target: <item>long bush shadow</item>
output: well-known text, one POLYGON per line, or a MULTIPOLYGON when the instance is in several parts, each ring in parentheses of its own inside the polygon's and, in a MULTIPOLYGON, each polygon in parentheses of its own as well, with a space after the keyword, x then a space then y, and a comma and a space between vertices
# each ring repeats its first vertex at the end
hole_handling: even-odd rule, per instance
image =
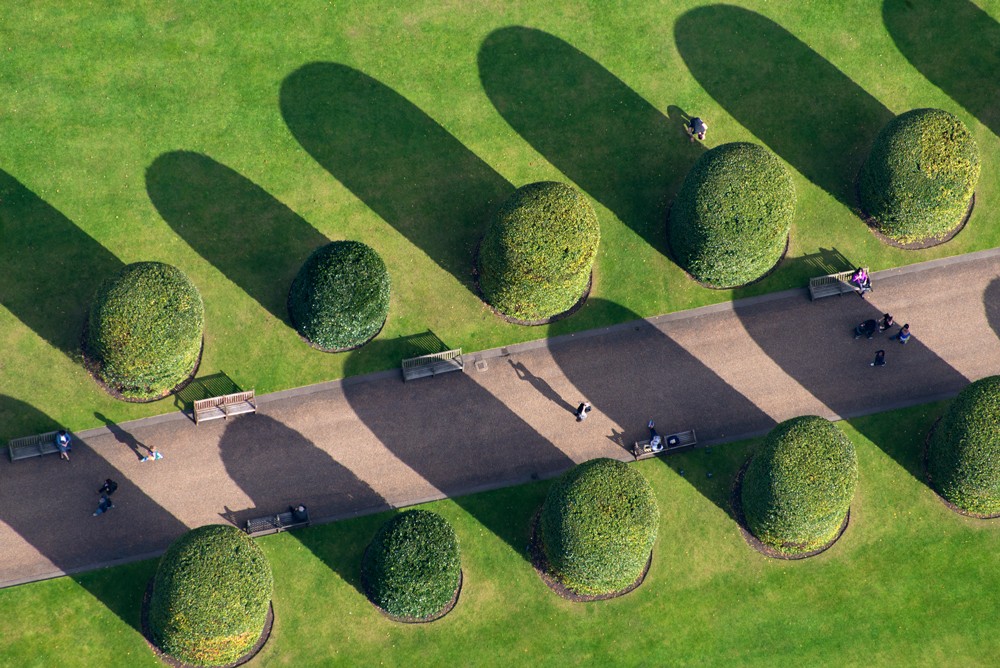
MULTIPOLYGON (((870 319, 879 320, 884 313, 873 304, 852 294, 810 302, 804 297, 793 305, 788 299, 760 302, 735 301, 734 311, 747 334, 782 370, 837 415, 848 417, 934 399, 957 392, 968 384, 968 379, 920 341, 918 324, 909 342, 905 346, 889 338, 905 323, 905 314, 895 313, 896 323, 888 332, 875 334, 871 341, 864 337, 854 338, 854 326, 870 319), (870 366, 878 349, 886 350, 886 366, 874 368, 870 366)), ((924 482, 915 456, 900 456, 899 451, 882 445, 883 435, 879 432, 863 433, 916 479, 924 482)), ((860 421, 859 426, 878 423, 860 421)))
MULTIPOLYGON (((240 528, 248 518, 285 512, 292 505, 302 503, 308 507, 312 515, 355 512, 388 509, 386 501, 366 483, 299 432, 268 416, 259 414, 234 418, 227 426, 219 444, 220 454, 228 475, 250 498, 255 507, 235 511, 226 509, 222 516, 240 528)), ((293 534, 336 574, 363 594, 360 578, 360 563, 345 563, 337 557, 338 551, 329 548, 317 532, 297 531, 293 534)))
POLYGON ((755 12, 727 5, 709 5, 690 10, 677 19, 674 28, 675 41, 683 59, 700 85, 740 123, 811 181, 850 208, 856 208, 853 183, 877 133, 895 115, 814 50, 779 25, 755 12))
POLYGON ((78 227, 64 215, 11 175, 0 169, 0 266, 4 267, 0 282, 0 303, 22 322, 50 344, 74 359, 79 359, 80 341, 90 302, 101 282, 118 272, 124 265, 118 258, 78 227))
MULTIPOLYGON (((570 468, 574 462, 502 402, 463 372, 454 373, 402 383, 364 383, 344 384, 344 393, 354 412, 388 450, 439 491, 451 498, 485 527, 503 540, 518 554, 526 559, 529 517, 522 522, 513 522, 501 511, 483 512, 481 505, 467 495, 479 488, 496 484, 512 484, 549 477, 570 468)), ((345 363, 345 375, 354 375, 354 355, 345 363)), ((375 340, 366 347, 379 346, 381 341, 375 340)))
POLYGON ((991 281, 984 292, 983 299, 983 303, 988 323, 996 335, 1000 338, 1000 277, 991 281))
MULTIPOLYGON (((648 438, 647 419, 654 418, 659 433, 664 434, 694 429, 700 443, 711 442, 768 430, 776 423, 772 418, 669 336, 625 307, 605 300, 595 300, 604 302, 603 307, 614 313, 616 321, 630 322, 632 329, 624 334, 611 334, 565 343, 557 341, 550 344, 549 351, 570 382, 601 412, 625 428, 622 445, 627 449, 637 440, 648 438), (614 346, 615 354, 612 358, 601 353, 609 344, 614 346), (627 367, 622 369, 622 360, 628 360, 627 367)), ((732 480, 726 476, 715 476, 712 462, 715 448, 699 448, 683 456, 670 454, 659 457, 660 461, 682 474, 689 483, 707 499, 732 517, 728 494, 732 480)))
POLYGON ((692 164, 705 149, 698 143, 691 143, 684 130, 683 112, 671 106, 669 118, 599 63, 556 36, 537 29, 515 26, 493 31, 482 44, 478 55, 479 77, 490 100, 507 122, 553 165, 600 202, 653 247, 666 254, 665 224, 668 204, 692 164))
POLYGON ((1000 105, 996 104, 1000 93, 1000 24, 987 13, 968 0, 884 0, 882 7, 883 21, 898 49, 920 73, 974 115, 1000 137, 1000 105))
POLYGON ((393 89, 359 71, 342 64, 317 62, 302 66, 287 77, 281 86, 280 105, 286 125, 305 150, 322 166, 370 208, 471 291, 474 251, 495 208, 513 191, 513 186, 423 111, 393 89))
POLYGON ((207 156, 195 152, 175 151, 158 156, 145 172, 148 196, 164 220, 198 253, 279 320, 288 324, 287 295, 296 273, 313 250, 328 243, 328 239, 298 215, 259 186, 239 173, 207 156))
MULTIPOLYGON (((4 524, 62 572, 74 572, 88 566, 162 550, 188 529, 184 524, 140 489, 128 476, 77 439, 69 463, 52 456, 38 457, 9 464, 4 476, 4 500, 0 507, 0 530, 4 524), (107 477, 120 484, 113 497, 115 507, 100 517, 92 517, 98 501, 97 489, 107 477)), ((145 585, 126 594, 103 585, 100 578, 74 577, 85 589, 133 628, 141 632, 138 611, 145 585)), ((59 428, 55 421, 29 404, 0 394, 0 419, 14 413, 29 416, 28 422, 42 432, 59 428)), ((7 563, 3 571, 5 579, 34 574, 30 562, 19 572, 17 563, 7 563)))

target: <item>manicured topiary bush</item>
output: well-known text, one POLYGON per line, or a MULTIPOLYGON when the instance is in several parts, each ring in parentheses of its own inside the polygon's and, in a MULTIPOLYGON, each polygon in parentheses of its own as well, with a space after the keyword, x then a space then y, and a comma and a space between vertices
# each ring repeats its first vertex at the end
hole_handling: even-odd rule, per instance
POLYGON ((964 123, 954 115, 940 109, 916 109, 897 116, 881 130, 859 175, 858 190, 861 208, 870 216, 876 229, 885 236, 902 244, 917 243, 943 237, 960 225, 968 207, 980 175, 980 162, 978 146, 964 123))
POLYGON ((141 262, 125 266, 117 275, 105 281, 98 290, 90 309, 84 348, 95 375, 109 387, 129 399, 147 399, 161 397, 189 377, 195 371, 200 355, 204 325, 204 306, 199 292, 183 272, 172 266, 157 262, 141 262))
POLYGON ((935 429, 929 444, 928 459, 928 470, 932 486, 942 497, 963 510, 980 515, 1000 515, 1000 376, 991 376, 979 380, 966 387, 951 404, 935 429))
POLYGON ((302 266, 292 285, 288 301, 291 320, 301 335, 320 348, 328 350, 343 350, 357 347, 365 343, 379 332, 387 318, 390 295, 390 278, 384 262, 375 250, 362 243, 354 241, 336 241, 314 251, 302 266))
POLYGON ((149 626, 155 643, 165 653, 186 663, 209 666, 229 664, 251 650, 263 632, 273 588, 271 567, 261 549, 242 531, 230 525, 207 525, 190 531, 174 542, 161 558, 155 577, 149 610, 149 626))
POLYGON ((858 476, 856 452, 852 443, 837 426, 818 416, 804 416, 784 421, 771 430, 758 452, 754 454, 744 476, 741 493, 743 511, 749 530, 763 544, 781 553, 792 554, 809 552, 825 545, 835 539, 845 519, 855 492, 858 476))
POLYGON ((461 579, 460 553, 457 535, 449 523, 441 516, 427 510, 412 510, 397 515, 384 524, 375 535, 365 554, 362 569, 366 594, 372 602, 391 615, 404 618, 425 619, 444 611, 455 595, 461 579))
POLYGON ((542 507, 539 524, 541 544, 552 575, 571 591, 585 595, 602 595, 622 590, 633 584, 641 575, 648 560, 658 531, 659 512, 654 492, 648 481, 633 467, 619 461, 603 458, 583 463, 570 470, 552 485, 542 507))
POLYGON ((576 189, 562 183, 540 182, 521 187, 506 200, 493 217, 479 251, 479 283, 484 299, 497 311, 513 319, 530 322, 546 319, 569 310, 585 293, 600 240, 600 227, 593 208, 585 196, 576 189))
POLYGON ((796 204, 796 195, 792 178, 780 160, 770 151, 751 143, 732 143, 719 146, 703 154, 688 173, 671 207, 668 225, 668 236, 671 250, 678 264, 699 282, 717 288, 740 286, 761 277, 780 260, 785 248, 796 204))

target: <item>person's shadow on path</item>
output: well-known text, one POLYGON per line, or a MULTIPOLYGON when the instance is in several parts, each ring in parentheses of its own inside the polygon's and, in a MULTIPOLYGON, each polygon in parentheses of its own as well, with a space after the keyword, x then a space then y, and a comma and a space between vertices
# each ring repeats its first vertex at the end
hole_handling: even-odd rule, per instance
POLYGON ((152 449, 147 445, 139 441, 129 432, 123 429, 114 422, 99 412, 95 412, 94 416, 103 422, 118 442, 128 446, 135 454, 137 459, 141 460, 147 455, 152 453, 152 449))
MULTIPOLYGON (((221 517, 242 528, 248 518, 285 512, 290 506, 302 503, 309 509, 311 517, 388 509, 386 501, 367 484, 296 430, 266 415, 257 414, 233 418, 227 425, 219 444, 220 454, 228 476, 250 497, 254 507, 238 511, 225 510, 221 517)), ((343 547, 327 544, 323 533, 305 530, 292 532, 296 538, 331 569, 363 595, 360 574, 361 558, 365 545, 358 545, 347 551, 343 547)))
POLYGON ((518 362, 508 359, 508 362, 514 370, 518 379, 527 381, 535 390, 558 406, 565 409, 569 412, 575 414, 576 410, 575 406, 561 397, 551 386, 548 382, 532 373, 522 362, 518 362))

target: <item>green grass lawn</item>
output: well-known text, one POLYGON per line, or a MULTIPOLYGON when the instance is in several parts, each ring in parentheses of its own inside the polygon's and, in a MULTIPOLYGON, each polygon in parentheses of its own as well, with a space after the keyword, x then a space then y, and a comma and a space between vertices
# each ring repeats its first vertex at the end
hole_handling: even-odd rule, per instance
MULTIPOLYGON (((383 619, 358 591, 362 550, 387 515, 382 514, 259 539, 274 568, 276 621, 272 638, 254 665, 276 666, 363 665, 659 665, 992 665, 1000 648, 994 627, 1000 580, 995 558, 1000 546, 1000 524, 956 516, 910 471, 917 471, 924 434, 945 406, 934 404, 839 423, 857 446, 860 476, 849 528, 839 542, 823 555, 798 562, 770 560, 753 551, 741 537, 726 504, 734 474, 757 442, 736 443, 636 464, 657 491, 662 517, 652 567, 644 585, 626 597, 598 603, 572 604, 549 592, 514 545, 526 545, 529 520, 541 502, 549 483, 539 483, 426 505, 454 523, 461 545, 465 584, 457 607, 446 617, 429 625, 402 625, 383 619)), ((143 590, 156 565, 150 561, 0 591, 0 618, 9 620, 0 649, 0 665, 33 666, 158 665, 136 629, 143 590)))
POLYGON ((175 409, 171 399, 145 406, 123 405, 105 396, 85 373, 76 354, 84 313, 97 284, 125 263, 154 259, 179 266, 198 286, 206 302, 206 342, 201 374, 227 373, 242 387, 268 392, 396 365, 416 349, 409 337, 431 331, 449 346, 475 350, 608 324, 625 311, 648 316, 802 284, 820 262, 864 264, 878 269, 1000 245, 1000 226, 994 225, 1000 180, 995 103, 1000 1, 949 0, 940 23, 920 3, 753 1, 707 6, 693 0, 541 3, 524 0, 390 3, 361 0, 348 3, 197 4, 168 2, 20 4, 5 11, 0 164, 0 346, 0 394, 29 403, 44 417, 30 417, 0 398, 0 437, 20 436, 62 423, 76 429, 97 425, 96 410, 117 421, 175 409), (767 146, 791 167, 799 199, 787 260, 771 277, 745 290, 713 291, 696 286, 664 255, 666 205, 704 146, 689 144, 680 126, 685 112, 709 120, 708 146, 750 140, 767 146), (517 186, 541 180, 571 181, 594 199, 603 231, 591 306, 550 327, 525 328, 496 319, 472 292, 472 254, 494 206, 517 186), (982 150, 983 174, 970 226, 946 246, 911 253, 884 247, 851 212, 851 183, 874 135, 892 114, 927 105, 953 111, 969 125, 982 150), (288 324, 284 303, 293 275, 314 247, 343 237, 363 241, 383 255, 394 283, 389 319, 377 345, 349 354, 324 354, 307 347, 288 324))

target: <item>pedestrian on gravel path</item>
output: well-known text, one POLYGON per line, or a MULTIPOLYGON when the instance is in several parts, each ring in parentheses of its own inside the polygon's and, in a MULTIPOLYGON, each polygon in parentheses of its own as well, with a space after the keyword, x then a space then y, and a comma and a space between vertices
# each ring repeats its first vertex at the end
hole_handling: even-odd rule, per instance
POLYGON ((886 331, 891 328, 894 324, 894 320, 892 315, 886 312, 883 317, 879 323, 879 331, 882 332, 886 331))
POLYGON ((873 367, 878 367, 885 366, 885 350, 878 350, 875 355, 874 361, 869 365, 873 367))
POLYGON ((98 507, 92 516, 98 516, 114 507, 111 496, 118 488, 118 483, 108 477, 104 483, 97 491, 100 496, 98 507))
POLYGON ((588 402, 582 402, 578 407, 575 413, 578 422, 585 420, 592 409, 592 405, 588 402))
POLYGON ((893 340, 898 340, 902 344, 906 344, 910 338, 911 334, 910 333, 908 324, 904 324, 904 325, 898 333, 890 338, 893 340))
POLYGON ((863 335, 867 335, 867 339, 872 339, 874 334, 878 327, 878 322, 874 319, 869 319, 855 326, 854 337, 856 339, 863 335))
POLYGON ((69 453, 71 450, 71 438, 65 429, 61 429, 56 433, 55 442, 62 460, 69 461, 69 453))
POLYGON ((140 463, 159 460, 163 458, 163 455, 158 450, 157 446, 148 446, 142 445, 147 449, 149 454, 145 456, 140 459, 140 463))

